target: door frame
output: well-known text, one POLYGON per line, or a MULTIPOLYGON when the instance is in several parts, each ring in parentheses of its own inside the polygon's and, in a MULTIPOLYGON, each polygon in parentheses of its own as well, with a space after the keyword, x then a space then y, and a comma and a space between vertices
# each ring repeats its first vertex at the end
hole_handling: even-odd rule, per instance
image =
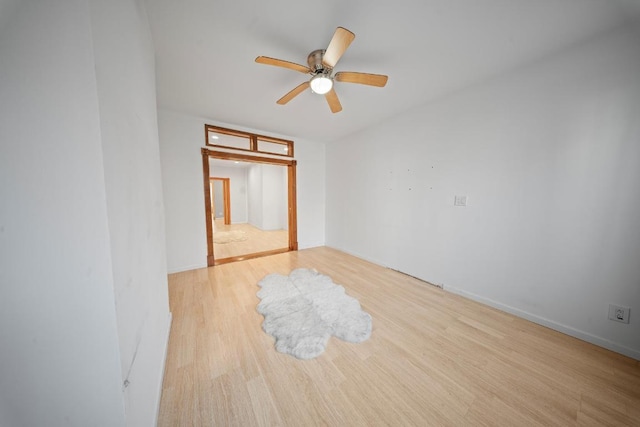
POLYGON ((293 160, 250 155, 220 151, 216 151, 201 147, 203 174, 205 211, 207 242, 207 266, 212 266, 240 260, 255 258, 268 255, 298 250, 297 231, 297 225, 296 170, 297 162, 293 160), (288 225, 289 239, 288 248, 274 250, 221 259, 215 259, 214 252, 211 204, 210 175, 209 158, 284 166, 287 167, 288 207, 288 225))

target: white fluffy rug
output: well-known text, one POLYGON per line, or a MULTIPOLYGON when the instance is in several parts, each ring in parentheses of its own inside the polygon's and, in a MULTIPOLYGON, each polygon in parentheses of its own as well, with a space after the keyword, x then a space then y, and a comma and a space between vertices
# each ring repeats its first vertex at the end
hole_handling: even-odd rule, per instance
POLYGON ((234 230, 230 231, 218 231, 214 232, 213 238, 213 242, 217 244, 226 244, 228 243, 244 241, 248 239, 245 232, 241 230, 234 230))
POLYGON ((296 269, 287 276, 276 274, 271 274, 262 279, 258 284, 261 288, 256 295, 262 300, 256 309, 266 318, 262 324, 263 330, 275 338, 277 351, 290 354, 301 359, 310 359, 322 354, 331 335, 346 341, 357 343, 368 339, 371 334, 371 316, 362 310, 358 300, 345 294, 345 288, 333 283, 330 277, 309 269, 296 269))

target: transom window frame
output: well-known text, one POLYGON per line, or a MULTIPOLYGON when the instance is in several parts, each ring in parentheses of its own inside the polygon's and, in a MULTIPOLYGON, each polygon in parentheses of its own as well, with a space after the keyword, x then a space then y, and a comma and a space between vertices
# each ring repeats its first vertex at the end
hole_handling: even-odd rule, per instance
POLYGON ((250 132, 235 130, 217 126, 205 124, 205 142, 207 146, 234 150, 257 153, 271 155, 294 158, 294 141, 262 135, 250 132), (248 149, 220 144, 211 143, 209 136, 210 132, 232 136, 246 138, 249 140, 249 147, 248 149), (259 141, 281 145, 283 146, 283 152, 285 148, 287 153, 281 153, 270 151, 264 151, 259 149, 259 141))

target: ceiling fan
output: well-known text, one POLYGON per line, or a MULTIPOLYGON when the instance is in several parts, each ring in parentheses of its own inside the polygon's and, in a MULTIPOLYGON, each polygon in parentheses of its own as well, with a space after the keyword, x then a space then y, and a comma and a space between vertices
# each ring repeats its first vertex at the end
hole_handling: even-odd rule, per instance
POLYGON ((342 107, 333 86, 334 81, 340 82, 353 83, 382 87, 386 85, 388 77, 384 75, 355 72, 338 72, 332 76, 333 69, 356 36, 353 32, 338 26, 326 50, 320 49, 312 51, 308 56, 307 60, 308 66, 287 61, 263 56, 259 56, 255 59, 257 63, 281 67, 312 75, 310 80, 300 84, 277 101, 279 105, 284 105, 309 87, 314 93, 324 95, 332 112, 336 113, 341 111, 342 107))

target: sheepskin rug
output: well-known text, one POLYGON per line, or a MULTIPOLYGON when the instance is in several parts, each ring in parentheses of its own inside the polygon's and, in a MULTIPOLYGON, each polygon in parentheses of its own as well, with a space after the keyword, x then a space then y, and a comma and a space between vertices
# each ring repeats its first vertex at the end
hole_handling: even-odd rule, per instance
POLYGON ((236 242, 246 241, 248 238, 243 230, 232 230, 230 231, 218 231, 214 232, 213 237, 213 242, 216 244, 224 244, 236 242))
POLYGON ((277 274, 269 274, 257 284, 261 288, 256 294, 261 300, 257 307, 258 312, 264 315, 263 330, 275 338, 277 351, 290 354, 300 359, 310 359, 322 354, 331 335, 348 342, 358 343, 366 340, 371 336, 372 323, 371 316, 362 310, 358 300, 347 295, 344 288, 333 283, 330 277, 309 269, 295 269, 288 276, 277 274))

